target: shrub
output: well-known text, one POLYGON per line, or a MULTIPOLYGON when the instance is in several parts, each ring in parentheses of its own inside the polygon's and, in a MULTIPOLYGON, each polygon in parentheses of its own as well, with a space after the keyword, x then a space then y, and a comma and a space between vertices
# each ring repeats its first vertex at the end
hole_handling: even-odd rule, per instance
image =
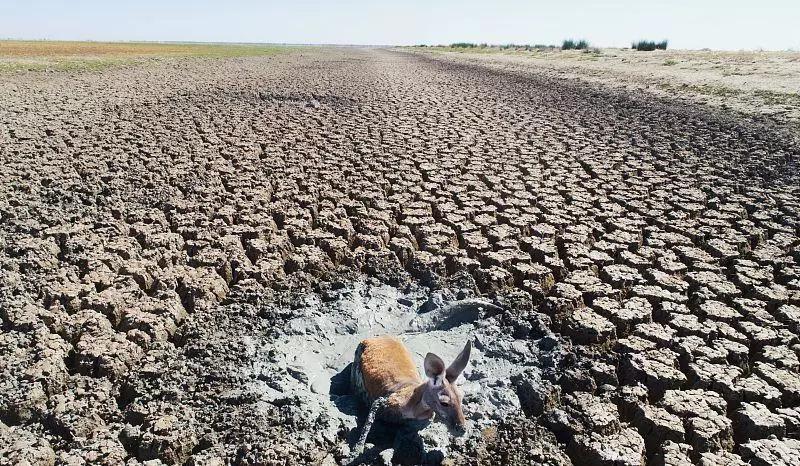
POLYGON ((642 51, 650 51, 655 50, 655 43, 652 41, 647 41, 641 40, 637 42, 633 42, 631 48, 635 50, 642 51))
POLYGON ((509 43, 505 44, 502 44, 498 46, 501 50, 509 50, 507 49, 530 51, 549 50, 559 48, 555 45, 539 44, 520 44, 509 43))
POLYGON ((464 42, 459 42, 455 43, 451 43, 450 47, 455 48, 474 48, 478 46, 474 43, 464 42))
POLYGON ((585 39, 577 40, 571 39, 567 39, 562 42, 562 47, 561 45, 562 50, 571 50, 575 49, 580 50, 589 48, 589 43, 585 39))
POLYGON ((666 40, 659 42, 644 40, 640 40, 632 43, 631 48, 640 51, 652 51, 658 49, 665 50, 667 49, 668 41, 666 40))

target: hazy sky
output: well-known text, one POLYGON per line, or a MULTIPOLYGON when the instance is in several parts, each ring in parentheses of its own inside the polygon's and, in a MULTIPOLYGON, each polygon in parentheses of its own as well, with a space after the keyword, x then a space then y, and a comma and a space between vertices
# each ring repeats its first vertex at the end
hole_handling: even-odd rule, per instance
POLYGON ((204 41, 365 44, 435 44, 462 41, 498 43, 558 43, 566 37, 585 38, 597 46, 628 46, 633 39, 669 39, 671 48, 750 49, 800 49, 800 0, 606 0, 532 1, 412 0, 266 1, 244 0, 141 0, 135 1, 95 0, 0 0, 0 38, 107 40, 204 41))

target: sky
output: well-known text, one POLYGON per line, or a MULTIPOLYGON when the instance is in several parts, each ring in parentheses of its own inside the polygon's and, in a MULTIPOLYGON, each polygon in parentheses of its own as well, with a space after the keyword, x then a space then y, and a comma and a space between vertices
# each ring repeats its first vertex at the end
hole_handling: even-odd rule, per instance
POLYGON ((566 38, 584 38, 598 47, 625 46, 638 39, 669 40, 670 48, 737 50, 741 49, 800 50, 800 0, 572 0, 568 1, 458 0, 342 0, 334 1, 310 0, 278 1, 234 0, 223 1, 201 0, 0 0, 0 38, 78 40, 246 42, 388 45, 441 44, 460 42, 555 44, 566 38))

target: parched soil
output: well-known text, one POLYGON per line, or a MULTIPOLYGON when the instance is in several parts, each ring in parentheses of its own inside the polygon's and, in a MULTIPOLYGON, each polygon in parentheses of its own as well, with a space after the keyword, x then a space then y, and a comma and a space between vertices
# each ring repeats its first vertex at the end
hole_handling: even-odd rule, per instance
POLYGON ((208 61, 177 60, 94 73, 0 74, 0 464, 334 464, 346 461, 358 418, 338 386, 355 337, 386 331, 401 333, 420 351, 442 345, 445 356, 472 337, 477 354, 464 375, 464 408, 472 428, 466 439, 451 438, 433 423, 411 441, 375 442, 373 461, 442 462, 449 464, 800 464, 800 149, 784 128, 675 101, 530 70, 502 71, 463 60, 376 49, 317 49, 271 56, 208 61), (447 302, 476 297, 494 304, 477 314, 446 316, 447 302), (423 452, 407 451, 420 437, 423 452))
POLYGON ((466 49, 416 47, 409 49, 419 53, 435 53, 441 55, 456 55, 458 61, 472 62, 507 71, 519 69, 560 78, 578 79, 651 95, 685 99, 692 103, 731 110, 754 117, 789 125, 796 133, 800 128, 800 53, 796 52, 683 50, 660 50, 648 52, 613 48, 578 51, 545 50, 529 51, 489 48, 466 49))

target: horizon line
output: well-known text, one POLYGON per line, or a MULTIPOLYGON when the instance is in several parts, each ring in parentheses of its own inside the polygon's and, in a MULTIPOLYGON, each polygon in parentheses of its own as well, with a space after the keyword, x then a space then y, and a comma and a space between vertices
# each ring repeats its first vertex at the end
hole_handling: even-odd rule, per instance
MULTIPOLYGON (((366 47, 446 47, 458 42, 447 44, 420 43, 406 44, 378 44, 356 43, 321 43, 283 42, 257 42, 235 41, 205 41, 183 40, 164 40, 152 39, 148 40, 124 39, 107 40, 103 39, 65 39, 2 37, 0 42, 19 41, 44 42, 74 42, 97 43, 120 43, 177 44, 235 45, 269 45, 292 46, 319 46, 366 47)), ((701 48, 670 48, 671 51, 706 51, 729 52, 800 52, 800 50, 790 47, 782 49, 768 49, 763 47, 732 49, 714 49, 707 47, 701 48)), ((531 47, 539 46, 560 48, 559 44, 543 44, 504 42, 494 43, 461 41, 461 43, 472 43, 478 46, 484 44, 490 47, 510 46, 531 47)), ((589 42, 590 46, 597 49, 631 49, 626 46, 594 46, 589 42)), ((639 39, 630 41, 634 42, 639 39)))

